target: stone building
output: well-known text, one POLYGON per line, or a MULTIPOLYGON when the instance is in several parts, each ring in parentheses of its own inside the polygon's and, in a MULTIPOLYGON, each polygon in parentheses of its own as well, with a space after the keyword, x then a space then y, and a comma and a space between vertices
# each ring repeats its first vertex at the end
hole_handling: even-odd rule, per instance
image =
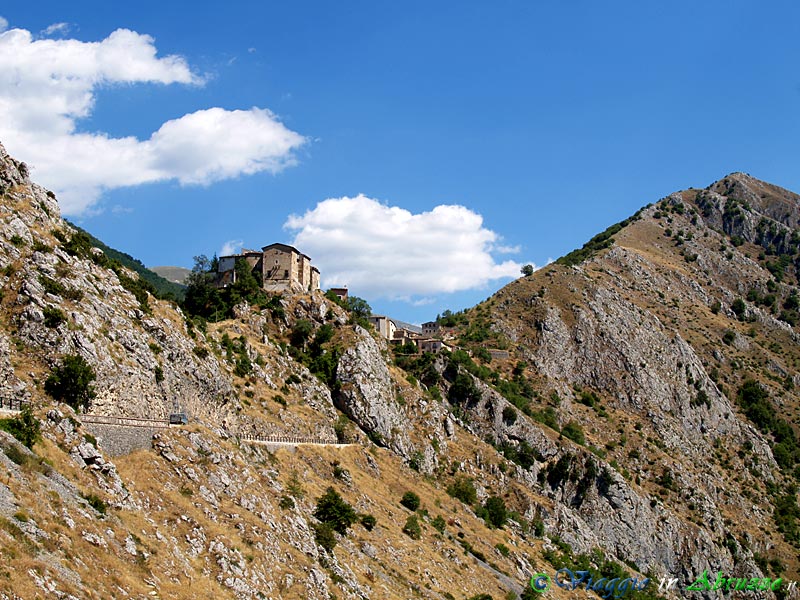
POLYGON ((368 317, 368 321, 372 324, 381 336, 388 340, 392 340, 395 336, 395 332, 397 328, 395 322, 391 319, 382 315, 372 315, 368 317))
POLYGON ((235 267, 237 260, 245 259, 249 267, 259 275, 264 289, 273 292, 290 292, 301 293, 319 290, 320 282, 320 273, 318 269, 311 265, 311 258, 291 246, 279 243, 274 243, 264 247, 260 251, 243 249, 240 254, 220 257, 218 261, 217 284, 220 288, 235 283, 236 277, 235 267))
POLYGON ((422 324, 422 331, 423 335, 435 335, 439 332, 440 328, 439 324, 435 321, 430 321, 432 322, 427 322, 422 324))
POLYGON ((348 290, 345 286, 345 288, 330 288, 328 291, 332 293, 339 298, 340 301, 346 302, 348 299, 348 290))

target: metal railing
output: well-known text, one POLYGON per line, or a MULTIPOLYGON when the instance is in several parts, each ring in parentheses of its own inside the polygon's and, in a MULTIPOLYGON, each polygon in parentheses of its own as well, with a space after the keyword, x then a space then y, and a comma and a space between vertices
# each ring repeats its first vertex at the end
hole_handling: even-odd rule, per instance
POLYGON ((249 435, 241 435, 240 440, 247 442, 257 442, 281 444, 291 445, 304 444, 333 446, 336 445, 349 445, 347 444, 340 444, 337 440, 318 437, 291 436, 281 435, 262 435, 253 434, 249 435))
POLYGON ((106 425, 132 427, 163 428, 169 428, 169 419, 153 419, 130 417, 126 417, 99 415, 92 415, 86 414, 78 416, 80 420, 85 423, 89 423, 106 425))
POLYGON ((30 406, 30 402, 26 400, 22 400, 18 398, 10 398, 0 397, 0 409, 10 411, 21 411, 24 406, 30 406))

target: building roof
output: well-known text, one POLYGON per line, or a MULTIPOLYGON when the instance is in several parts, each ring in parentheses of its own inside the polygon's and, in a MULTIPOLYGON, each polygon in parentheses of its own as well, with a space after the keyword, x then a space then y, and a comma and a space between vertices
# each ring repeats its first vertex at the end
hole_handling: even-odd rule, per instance
POLYGON ((262 252, 270 249, 275 248, 279 249, 285 252, 293 252, 305 257, 311 260, 311 258, 294 247, 286 244, 278 243, 275 243, 262 247, 262 252))
POLYGON ((397 327, 400 328, 405 329, 411 332, 416 333, 421 333, 423 329, 419 326, 415 325, 395 319, 392 319, 397 327))

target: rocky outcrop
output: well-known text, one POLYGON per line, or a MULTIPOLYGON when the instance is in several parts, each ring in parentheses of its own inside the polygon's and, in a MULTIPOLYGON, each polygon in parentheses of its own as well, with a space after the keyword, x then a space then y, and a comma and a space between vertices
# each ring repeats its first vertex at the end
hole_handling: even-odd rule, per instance
POLYGON ((414 452, 409 435, 409 422, 399 402, 396 389, 378 344, 363 328, 356 326, 355 332, 357 337, 356 343, 345 351, 339 361, 336 374, 340 387, 338 406, 346 414, 375 441, 390 448, 408 461, 414 452))
MULTIPOLYGON (((229 380, 212 352, 201 358, 193 349, 206 343, 200 331, 194 340, 189 337, 180 311, 150 298, 151 313, 144 312, 137 298, 122 285, 116 273, 92 260, 67 253, 52 232, 57 231, 64 240, 73 235, 71 228, 60 219, 58 206, 52 194, 28 180, 26 169, 8 157, 0 147, 0 186, 4 195, 0 207, 0 265, 5 293, 17 295, 12 312, 21 344, 35 349, 38 356, 53 367, 64 354, 77 354, 86 359, 95 369, 97 395, 89 409, 96 414, 166 419, 176 401, 190 415, 224 422, 234 412, 237 399, 229 380)), ((0 376, 8 379, 3 394, 24 395, 24 382, 12 380, 0 361, 0 376)), ((0 344, 8 344, 1 336, 0 344)))

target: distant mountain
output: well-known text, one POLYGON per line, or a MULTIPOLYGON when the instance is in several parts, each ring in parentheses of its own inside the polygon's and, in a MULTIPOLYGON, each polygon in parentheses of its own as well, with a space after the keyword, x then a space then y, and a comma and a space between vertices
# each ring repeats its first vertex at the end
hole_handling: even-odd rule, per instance
POLYGON ((183 285, 187 277, 191 274, 191 270, 183 267, 169 266, 154 266, 149 269, 161 277, 171 282, 183 285))

